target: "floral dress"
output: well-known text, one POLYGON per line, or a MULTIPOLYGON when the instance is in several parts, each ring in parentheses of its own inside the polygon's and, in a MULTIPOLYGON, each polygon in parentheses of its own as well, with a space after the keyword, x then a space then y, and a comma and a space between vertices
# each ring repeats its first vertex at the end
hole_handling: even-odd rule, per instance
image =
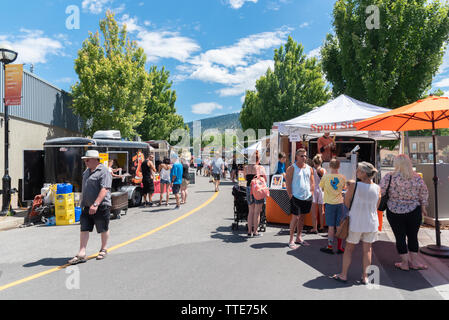
POLYGON ((385 195, 391 177, 391 182, 389 192, 389 199, 387 203, 388 208, 392 213, 402 214, 411 212, 419 206, 427 206, 429 193, 426 185, 421 177, 416 173, 412 178, 408 179, 403 178, 400 173, 396 172, 385 174, 380 183, 382 196, 385 195))

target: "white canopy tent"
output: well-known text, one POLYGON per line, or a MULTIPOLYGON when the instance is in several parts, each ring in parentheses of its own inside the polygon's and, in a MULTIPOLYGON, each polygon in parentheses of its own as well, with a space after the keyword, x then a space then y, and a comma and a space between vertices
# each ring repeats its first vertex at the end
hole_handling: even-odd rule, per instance
POLYGON ((302 139, 305 135, 307 140, 316 137, 322 136, 324 132, 336 133, 340 136, 347 136, 372 138, 376 140, 395 140, 399 139, 399 134, 392 131, 381 131, 377 132, 357 131, 354 126, 355 122, 387 112, 392 110, 362 102, 345 95, 341 95, 326 104, 296 118, 287 121, 275 123, 281 135, 298 136, 302 139))

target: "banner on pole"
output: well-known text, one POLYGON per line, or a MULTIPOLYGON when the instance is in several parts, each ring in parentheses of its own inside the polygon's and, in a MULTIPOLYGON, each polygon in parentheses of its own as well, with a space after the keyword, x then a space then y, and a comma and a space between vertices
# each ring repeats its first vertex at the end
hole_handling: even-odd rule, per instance
POLYGON ((5 105, 10 106, 17 106, 21 105, 22 88, 23 74, 23 64, 14 64, 12 65, 5 65, 5 105))

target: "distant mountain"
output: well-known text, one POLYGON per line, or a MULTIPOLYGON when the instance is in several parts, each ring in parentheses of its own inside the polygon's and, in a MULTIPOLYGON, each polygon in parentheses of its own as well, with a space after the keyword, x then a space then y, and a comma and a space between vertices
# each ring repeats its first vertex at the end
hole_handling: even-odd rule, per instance
MULTIPOLYGON (((226 129, 242 129, 239 119, 239 113, 235 113, 231 114, 225 115, 199 120, 201 123, 201 128, 202 132, 209 129, 218 129, 219 131, 224 133, 226 129)), ((191 135, 193 136, 193 122, 186 123, 188 124, 191 135)))

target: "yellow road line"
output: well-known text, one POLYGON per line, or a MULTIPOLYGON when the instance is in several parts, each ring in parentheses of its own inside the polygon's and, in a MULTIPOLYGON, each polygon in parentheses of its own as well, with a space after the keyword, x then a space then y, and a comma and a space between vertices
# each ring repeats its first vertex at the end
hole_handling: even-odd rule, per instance
MULTIPOLYGON (((202 209, 208 205, 215 200, 218 195, 218 192, 207 201, 200 206, 196 208, 176 219, 164 225, 154 229, 142 235, 112 247, 108 249, 108 252, 114 251, 125 246, 145 238, 176 223, 188 217, 202 209)), ((69 264, 65 264, 65 265, 53 268, 22 279, 5 285, 0 287, 0 291, 31 281, 44 276, 61 270, 66 268, 70 266, 69 264)), ((98 253, 88 257, 88 259, 95 258, 98 254, 98 253)))

